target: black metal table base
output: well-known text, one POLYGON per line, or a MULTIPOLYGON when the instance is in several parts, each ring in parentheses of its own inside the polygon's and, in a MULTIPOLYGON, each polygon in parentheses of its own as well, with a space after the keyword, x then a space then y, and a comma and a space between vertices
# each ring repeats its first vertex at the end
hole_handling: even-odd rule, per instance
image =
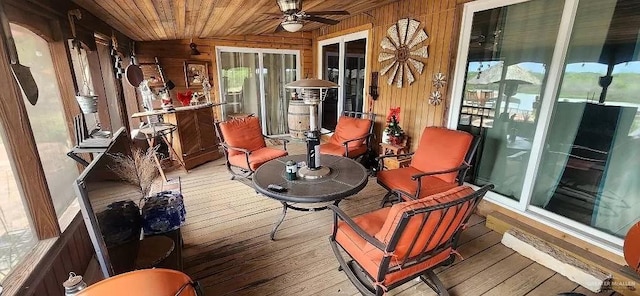
MULTIPOLYGON (((279 227, 283 222, 285 218, 287 211, 288 207, 289 208, 293 210, 307 212, 311 212, 320 211, 328 209, 328 207, 326 206, 311 208, 304 208, 298 207, 291 205, 286 202, 280 201, 283 206, 282 216, 281 216, 276 224, 270 234, 270 238, 273 242, 275 239, 275 234, 279 227)), ((337 200, 332 203, 337 207, 341 200, 337 200)))

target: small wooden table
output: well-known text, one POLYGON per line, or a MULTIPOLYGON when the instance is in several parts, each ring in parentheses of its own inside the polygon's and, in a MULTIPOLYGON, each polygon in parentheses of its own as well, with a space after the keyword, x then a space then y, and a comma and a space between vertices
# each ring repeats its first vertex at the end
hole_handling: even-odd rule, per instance
MULTIPOLYGON (((396 145, 388 143, 380 143, 380 156, 405 154, 409 153, 409 148, 407 144, 407 138, 405 138, 402 145, 396 145)), ((407 167, 411 161, 411 157, 388 157, 383 159, 383 164, 384 168, 389 169, 394 169, 403 167, 407 167)))

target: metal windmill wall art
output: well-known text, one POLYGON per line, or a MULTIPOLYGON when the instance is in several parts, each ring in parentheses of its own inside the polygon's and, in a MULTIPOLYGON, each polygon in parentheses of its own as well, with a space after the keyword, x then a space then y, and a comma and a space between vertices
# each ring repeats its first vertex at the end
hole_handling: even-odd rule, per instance
POLYGON ((379 54, 377 61, 384 64, 380 72, 383 75, 388 75, 387 83, 391 86, 394 82, 398 88, 402 88, 404 79, 410 86, 416 79, 414 73, 422 74, 425 64, 419 59, 428 57, 428 45, 420 45, 429 38, 424 29, 419 29, 420 22, 412 19, 406 18, 399 21, 387 29, 387 35, 382 40, 380 44, 382 50, 379 54))

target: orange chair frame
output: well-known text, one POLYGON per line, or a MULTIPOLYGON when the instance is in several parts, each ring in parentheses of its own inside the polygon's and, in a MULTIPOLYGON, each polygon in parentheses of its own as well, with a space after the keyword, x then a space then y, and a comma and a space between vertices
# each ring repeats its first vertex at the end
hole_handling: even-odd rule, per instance
POLYGON ((332 205, 328 206, 334 213, 334 223, 333 232, 330 238, 331 247, 340 265, 339 270, 344 271, 348 278, 363 295, 379 296, 383 295, 388 291, 418 277, 439 295, 449 295, 445 287, 433 271, 436 267, 450 265, 455 261, 455 253, 443 260, 435 263, 425 270, 420 270, 410 276, 387 286, 381 284, 388 273, 394 272, 420 264, 449 249, 455 250, 460 236, 469 218, 488 190, 495 188, 492 184, 488 184, 467 196, 453 201, 426 207, 405 211, 390 239, 386 244, 367 233, 340 209, 332 205), (385 254, 382 259, 377 274, 367 274, 354 259, 347 261, 342 255, 340 249, 348 253, 336 240, 339 219, 343 221, 365 240, 385 254), (392 261, 397 244, 410 221, 415 215, 424 214, 416 236, 413 240, 404 258, 396 258, 392 261), (432 242, 436 242, 437 246, 429 250, 422 249, 418 256, 408 257, 412 252, 418 238, 422 232, 431 214, 440 211, 444 212, 438 222, 428 240, 424 246, 430 246, 432 242), (447 231, 452 227, 454 219, 444 224, 442 218, 452 210, 454 218, 464 210, 465 212, 461 222, 448 238, 443 237, 435 238, 435 234, 441 227, 447 231), (470 204, 466 208, 465 204, 470 204))
POLYGON ((358 118, 362 118, 367 117, 367 119, 371 121, 371 124, 369 129, 369 133, 361 137, 344 141, 342 144, 345 150, 345 157, 353 158, 357 158, 361 156, 365 155, 372 150, 372 143, 374 135, 373 130, 374 130, 376 114, 374 113, 366 113, 354 111, 343 111, 343 116, 358 118), (348 144, 355 141, 364 141, 367 148, 366 152, 356 155, 349 155, 349 149, 348 144))
MULTIPOLYGON (((215 124, 216 133, 220 144, 223 148, 223 152, 225 157, 226 162, 225 164, 227 169, 230 173, 232 175, 231 180, 235 180, 235 177, 239 177, 243 178, 250 179, 255 171, 251 169, 249 158, 251 151, 243 148, 231 146, 226 143, 222 132, 220 126, 224 121, 216 121, 215 124), (233 150, 238 151, 244 153, 247 166, 246 167, 242 167, 231 164, 229 160, 229 150, 233 150)), ((289 140, 280 138, 276 138, 268 136, 262 134, 263 139, 267 139, 276 140, 281 142, 283 146, 283 150, 287 151, 287 143, 289 143, 289 140)))
MULTIPOLYGON (((464 158, 463 164, 460 166, 446 170, 429 172, 425 172, 411 176, 411 180, 417 182, 417 188, 415 194, 391 188, 378 180, 378 184, 387 190, 387 191, 381 203, 381 207, 385 205, 387 202, 402 201, 404 196, 408 199, 418 199, 420 196, 422 177, 449 173, 458 172, 456 179, 458 187, 459 186, 463 185, 467 172, 471 166, 471 164, 475 155, 481 139, 481 135, 473 135, 473 139, 467 152, 464 158)), ((383 159, 390 157, 400 157, 400 158, 413 156, 415 152, 396 155, 386 155, 377 157, 378 165, 378 169, 382 170, 384 166, 383 159)))

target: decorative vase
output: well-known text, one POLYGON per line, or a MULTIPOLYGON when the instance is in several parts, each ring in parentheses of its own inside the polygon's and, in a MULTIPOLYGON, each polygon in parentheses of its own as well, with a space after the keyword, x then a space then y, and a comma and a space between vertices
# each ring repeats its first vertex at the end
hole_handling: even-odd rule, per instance
POLYGON ((390 143, 390 136, 388 131, 384 130, 382 134, 382 139, 380 140, 384 143, 388 143, 386 144, 390 143))
POLYGON ((145 235, 149 235, 165 233, 179 228, 185 222, 186 212, 183 200, 183 196, 179 193, 170 191, 162 191, 146 199, 143 207, 142 208, 142 223, 145 235))

